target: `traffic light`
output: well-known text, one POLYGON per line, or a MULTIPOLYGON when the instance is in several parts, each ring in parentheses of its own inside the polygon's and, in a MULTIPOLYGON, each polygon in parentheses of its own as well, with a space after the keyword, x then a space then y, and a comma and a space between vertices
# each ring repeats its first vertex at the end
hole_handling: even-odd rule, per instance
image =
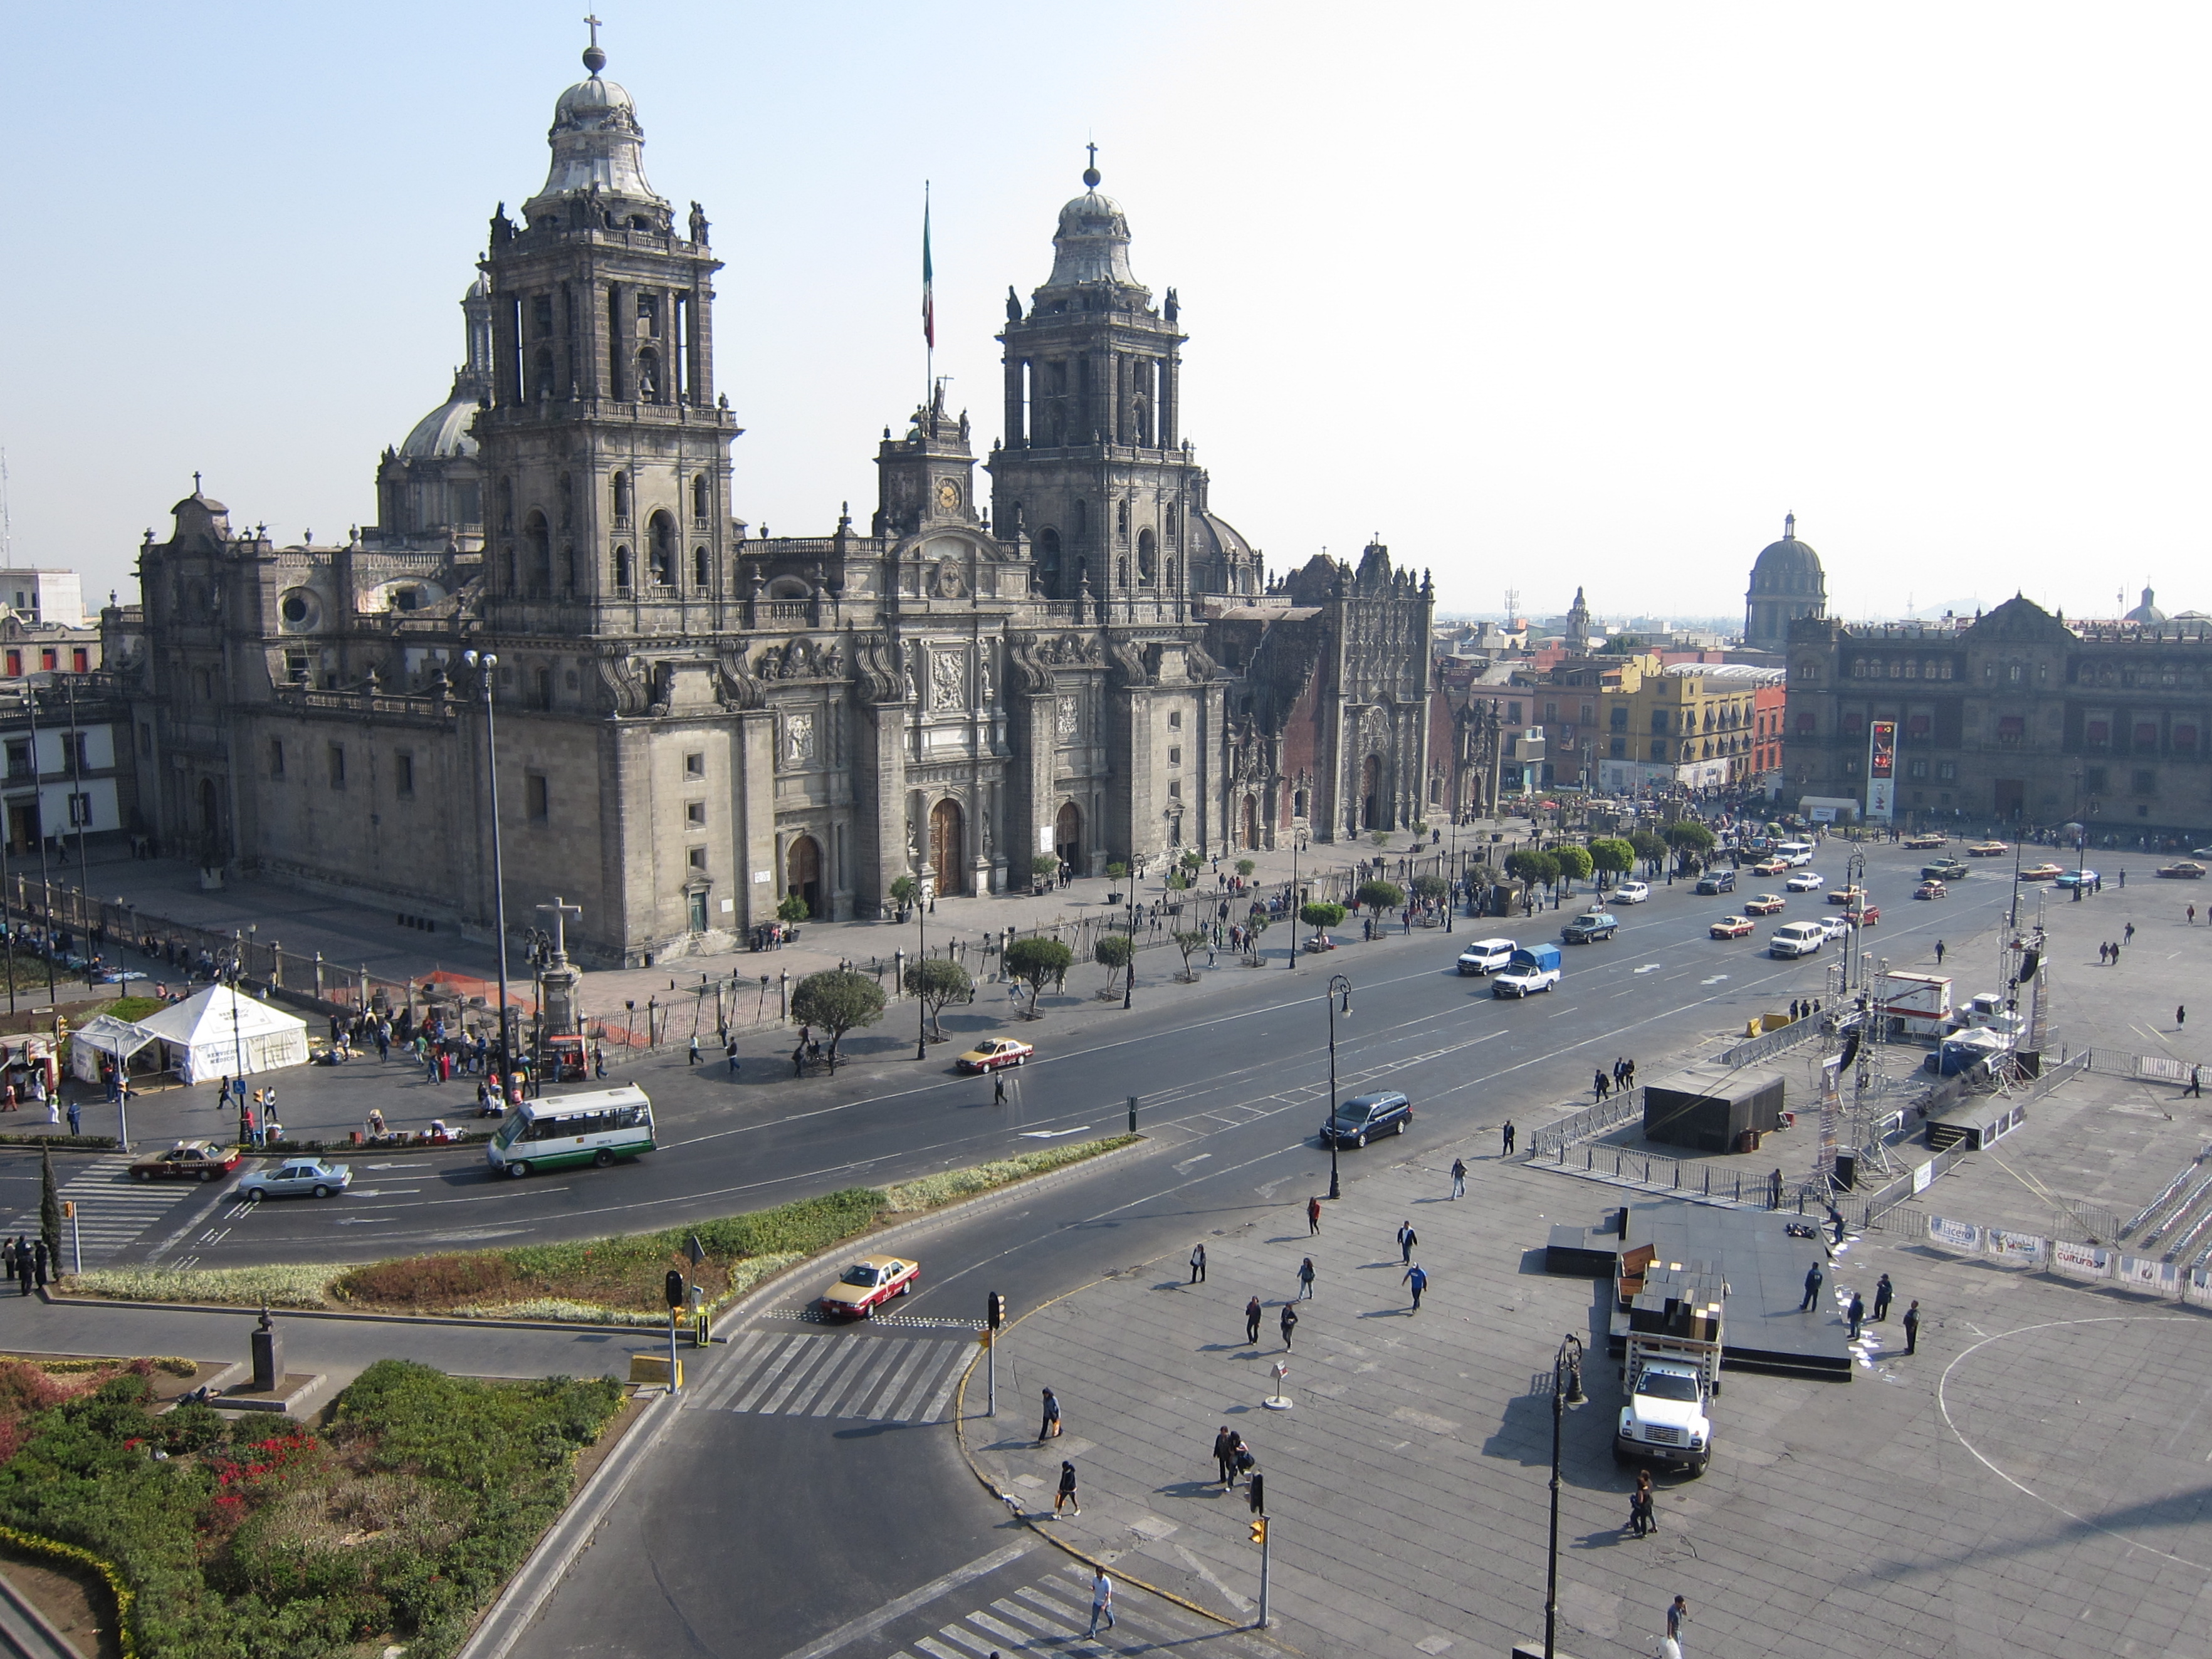
POLYGON ((1250 1522, 1250 1541, 1256 1545, 1265 1546, 1267 1540, 1268 1519, 1264 1516, 1255 1516, 1250 1522))
POLYGON ((665 1295, 667 1306, 672 1310, 681 1308, 686 1300, 684 1278, 680 1272, 672 1268, 666 1272, 665 1281, 665 1295))
POLYGON ((1249 1480, 1249 1498, 1250 1510, 1255 1516, 1264 1516, 1266 1503, 1264 1493, 1264 1475, 1255 1472, 1249 1480))
POLYGON ((994 1331, 1002 1328, 1006 1322, 1006 1298, 1002 1293, 993 1292, 988 1295, 987 1315, 988 1328, 994 1331))

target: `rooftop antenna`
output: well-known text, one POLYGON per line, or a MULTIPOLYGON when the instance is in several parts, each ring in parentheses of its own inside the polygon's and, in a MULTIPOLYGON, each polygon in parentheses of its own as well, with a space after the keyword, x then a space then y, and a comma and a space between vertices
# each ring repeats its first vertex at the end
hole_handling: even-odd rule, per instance
POLYGON ((1518 614, 1520 596, 1517 590, 1509 588, 1504 593, 1506 624, 1510 629, 1518 614))
POLYGON ((9 482, 4 448, 0 448, 0 566, 12 565, 12 528, 9 497, 9 482))

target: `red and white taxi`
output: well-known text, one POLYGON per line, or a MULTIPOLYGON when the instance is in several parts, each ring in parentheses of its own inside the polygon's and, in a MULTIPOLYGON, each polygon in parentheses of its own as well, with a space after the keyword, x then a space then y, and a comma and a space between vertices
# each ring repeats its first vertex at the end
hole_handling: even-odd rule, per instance
POLYGON ((1032 1045, 1012 1038, 988 1038, 957 1057, 956 1066, 963 1073, 982 1073, 1024 1064, 1034 1053, 1032 1045))
POLYGON ((915 1261, 887 1255, 866 1257, 848 1266, 817 1304, 823 1315, 836 1317, 865 1317, 891 1299, 909 1294, 918 1279, 919 1264, 915 1261))

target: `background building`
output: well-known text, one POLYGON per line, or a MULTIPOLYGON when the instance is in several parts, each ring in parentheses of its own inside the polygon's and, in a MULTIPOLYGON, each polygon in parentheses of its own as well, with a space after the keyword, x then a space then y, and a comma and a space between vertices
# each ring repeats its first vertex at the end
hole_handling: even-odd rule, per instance
POLYGON ((1680 789, 1733 789, 1757 785, 1762 770, 1759 693, 1781 684, 1783 671, 1729 664, 1681 664, 1662 666, 1656 657, 1645 654, 1625 662, 1600 692, 1605 746, 1597 769, 1601 787, 1611 793, 1664 793, 1680 789))
POLYGON ((1796 538, 1794 513, 1785 516, 1784 537, 1763 549, 1755 560, 1746 599, 1744 643, 1752 649, 1779 653, 1788 645, 1790 624, 1801 617, 1825 616, 1826 601, 1824 571, 1818 556, 1811 547, 1796 538))

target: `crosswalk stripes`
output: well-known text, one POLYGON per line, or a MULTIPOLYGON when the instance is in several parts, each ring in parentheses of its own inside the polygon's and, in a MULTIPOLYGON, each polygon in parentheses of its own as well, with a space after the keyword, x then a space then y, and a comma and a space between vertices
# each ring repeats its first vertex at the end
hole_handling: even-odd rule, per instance
POLYGON ((1189 1649, 1199 1643, 1245 1655, 1260 1650, 1233 1631, 1188 1618, 1151 1597, 1141 1600, 1117 1588, 1113 1604, 1116 1623, 1089 1638, 1091 1596, 1089 1570, 1072 1565, 1062 1572, 999 1598, 886 1656, 890 1659, 984 1659, 995 1652, 1008 1659, 1017 1653, 1058 1653, 1090 1648, 1122 1655, 1189 1649))
MULTIPOLYGON (((59 1194, 76 1206, 76 1236, 86 1267, 101 1264, 127 1248, 183 1201, 204 1196, 198 1183, 139 1182, 130 1176, 130 1154, 102 1155, 58 1187, 59 1194)), ((37 1235, 40 1225, 40 1210, 35 1205, 13 1216, 0 1229, 8 1237, 37 1235)), ((74 1267, 70 1222, 63 1223, 61 1243, 65 1261, 74 1267)))
POLYGON ((721 1364, 711 1394, 700 1403, 707 1408, 764 1415, 805 1416, 924 1424, 942 1421, 974 1346, 968 1341, 926 1337, 757 1332, 746 1332, 721 1364))

